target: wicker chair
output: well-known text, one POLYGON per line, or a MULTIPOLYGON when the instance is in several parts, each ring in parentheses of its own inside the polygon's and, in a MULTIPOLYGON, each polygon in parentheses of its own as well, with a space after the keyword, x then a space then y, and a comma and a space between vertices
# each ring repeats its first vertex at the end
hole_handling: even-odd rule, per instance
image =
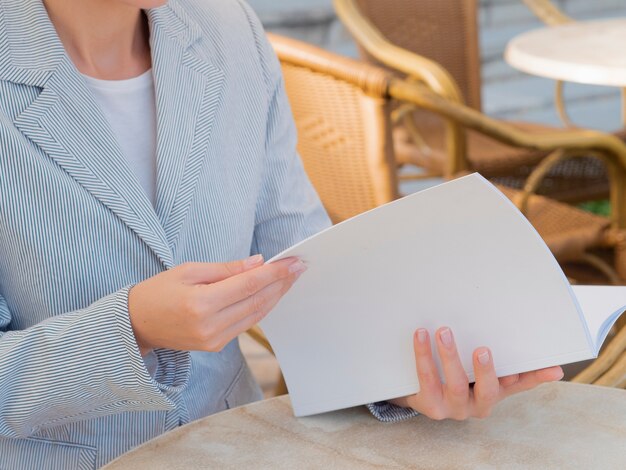
POLYGON ((560 261, 581 260, 588 256, 589 249, 600 246, 614 249, 618 272, 626 275, 625 236, 626 219, 624 190, 626 182, 626 146, 614 136, 592 131, 571 130, 537 136, 485 117, 475 110, 440 97, 422 85, 400 78, 384 69, 335 55, 304 43, 274 35, 269 36, 281 62, 287 90, 299 135, 298 149, 308 174, 335 224, 398 197, 390 114, 394 101, 411 104, 460 122, 465 126, 507 144, 544 152, 566 152, 580 150, 591 152, 606 163, 612 185, 613 209, 612 219, 605 219, 544 197, 503 188, 507 194, 524 207, 528 216, 560 261))
POLYGON ((622 325, 615 336, 611 340, 597 359, 589 366, 572 379, 573 382, 582 383, 589 383, 626 389, 626 325, 622 325))
MULTIPOLYGON (((477 34, 477 0, 334 0, 337 14, 357 41, 363 58, 372 64, 383 65, 398 75, 422 83, 435 93, 453 103, 465 104, 477 111, 481 111, 481 86, 480 61, 477 34)), ((437 175, 452 177, 464 171, 475 171, 492 180, 514 188, 521 188, 531 172, 546 156, 546 152, 535 148, 521 148, 488 138, 484 135, 465 128, 459 123, 407 105, 394 107, 394 129, 395 157, 399 164, 410 163, 427 170, 426 176, 437 175)), ((608 182, 605 168, 600 161, 584 154, 577 154, 575 160, 570 153, 562 153, 559 158, 552 158, 550 167, 542 169, 543 177, 532 190, 563 201, 574 202, 603 198, 608 195, 608 182)), ((536 124, 516 122, 510 124, 521 130, 538 134, 558 132, 556 128, 536 124)))

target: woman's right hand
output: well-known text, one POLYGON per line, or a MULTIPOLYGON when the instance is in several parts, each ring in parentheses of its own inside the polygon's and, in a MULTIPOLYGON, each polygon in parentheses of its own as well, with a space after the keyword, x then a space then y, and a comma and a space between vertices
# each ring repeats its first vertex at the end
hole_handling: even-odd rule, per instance
POLYGON ((166 348, 180 350, 219 351, 233 339, 263 319, 293 284, 306 267, 298 258, 289 258, 265 265, 261 256, 257 255, 244 260, 225 263, 187 263, 161 273, 134 286, 129 292, 129 315, 139 349, 143 357, 155 348, 166 348))

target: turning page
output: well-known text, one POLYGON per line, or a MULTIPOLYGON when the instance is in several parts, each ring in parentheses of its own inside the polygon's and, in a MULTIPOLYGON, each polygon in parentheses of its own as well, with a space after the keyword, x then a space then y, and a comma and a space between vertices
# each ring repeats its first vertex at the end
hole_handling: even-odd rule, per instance
POLYGON ((594 350, 594 357, 597 356, 599 351, 611 328, 626 308, 626 286, 573 286, 572 288, 580 306, 593 342, 594 350))
POLYGON ((297 417, 408 395, 419 390, 412 343, 413 332, 420 326, 432 332, 440 326, 452 327, 465 369, 473 381, 471 354, 476 347, 487 346, 492 349, 497 372, 501 376, 591 358, 595 352, 595 342, 587 330, 581 310, 561 269, 537 232, 508 199, 480 175, 473 174, 412 195, 360 215, 326 230, 283 252, 274 259, 297 255, 308 265, 308 269, 261 324, 280 362, 297 417))

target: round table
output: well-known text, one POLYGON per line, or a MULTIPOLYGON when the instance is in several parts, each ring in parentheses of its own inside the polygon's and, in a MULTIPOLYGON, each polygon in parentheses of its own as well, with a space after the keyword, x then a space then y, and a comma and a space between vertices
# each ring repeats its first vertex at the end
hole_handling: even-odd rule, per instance
POLYGON ((556 97, 557 112, 566 126, 573 126, 565 110, 562 94, 562 81, 586 84, 622 87, 622 120, 626 125, 626 58, 626 17, 617 19, 574 22, 535 30, 521 34, 509 42, 505 51, 505 61, 514 68, 533 75, 557 80, 556 97))
POLYGON ((626 87, 626 17, 617 19, 575 22, 536 30, 521 34, 508 43, 505 53, 505 60, 512 66, 527 73, 558 80, 589 84, 626 87))
POLYGON ((592 468, 613 469, 626 469, 626 391, 601 387, 568 383, 552 383, 510 398, 499 405, 489 419, 461 422, 433 421, 422 416, 398 423, 384 424, 372 418, 363 406, 306 418, 294 418, 287 396, 260 402, 214 415, 166 433, 111 462, 105 469, 233 469, 252 468, 291 469, 297 468, 350 469, 410 468, 453 469, 538 469, 553 468, 586 469, 592 468))

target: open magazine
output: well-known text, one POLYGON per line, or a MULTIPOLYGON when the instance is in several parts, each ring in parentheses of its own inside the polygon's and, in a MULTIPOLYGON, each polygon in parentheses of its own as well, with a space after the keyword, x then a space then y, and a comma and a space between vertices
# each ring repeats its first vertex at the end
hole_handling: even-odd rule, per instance
POLYGON ((309 268, 261 324, 283 371, 296 417, 414 394, 419 390, 414 358, 412 335, 419 326, 433 331, 442 325, 452 327, 465 371, 473 381, 472 350, 483 345, 492 349, 497 375, 501 376, 594 358, 612 325, 626 307, 626 287, 594 286, 571 286, 543 240, 516 207, 481 175, 473 174, 414 194, 375 209, 327 229, 294 246, 269 261, 297 255, 309 268))

